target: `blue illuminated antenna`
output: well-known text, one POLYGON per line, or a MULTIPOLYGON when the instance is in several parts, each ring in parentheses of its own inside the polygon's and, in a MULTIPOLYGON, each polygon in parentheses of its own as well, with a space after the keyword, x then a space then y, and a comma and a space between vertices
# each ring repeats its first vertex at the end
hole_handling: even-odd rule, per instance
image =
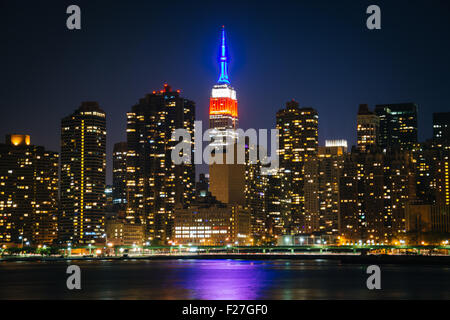
POLYGON ((219 84, 230 84, 229 78, 228 75, 228 60, 229 60, 228 56, 228 52, 226 44, 225 31, 225 29, 223 25, 222 27, 221 48, 221 52, 219 60, 220 64, 220 73, 218 81, 219 84))

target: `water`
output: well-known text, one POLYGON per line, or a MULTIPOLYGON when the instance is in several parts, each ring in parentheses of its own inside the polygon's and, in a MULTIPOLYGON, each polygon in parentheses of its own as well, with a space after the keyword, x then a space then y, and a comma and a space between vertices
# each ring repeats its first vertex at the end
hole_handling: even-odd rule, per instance
POLYGON ((70 262, 0 262, 0 299, 237 299, 241 300, 258 299, 280 299, 287 300, 310 299, 450 299, 450 268, 446 266, 381 265, 382 277, 382 290, 367 290, 366 285, 366 265, 346 265, 336 261, 317 260, 309 261, 290 261, 276 260, 264 261, 232 260, 163 260, 159 261, 141 260, 129 261, 74 261, 82 270, 82 290, 69 291, 66 287, 66 269, 70 262))

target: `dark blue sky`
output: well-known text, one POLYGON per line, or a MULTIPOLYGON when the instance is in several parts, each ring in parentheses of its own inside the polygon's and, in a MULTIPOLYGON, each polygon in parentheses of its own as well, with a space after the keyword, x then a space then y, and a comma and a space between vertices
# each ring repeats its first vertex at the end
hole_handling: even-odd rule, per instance
POLYGON ((289 99, 297 99, 301 105, 316 108, 319 113, 319 134, 321 144, 326 139, 343 138, 355 143, 356 114, 359 103, 368 103, 372 108, 375 104, 413 102, 419 105, 419 140, 431 137, 431 112, 450 111, 450 73, 450 3, 446 1, 227 1, 79 1, 36 1, 0 0, 0 135, 14 132, 32 134, 32 142, 59 152, 60 119, 72 112, 85 100, 97 100, 107 113, 109 158, 114 143, 125 139, 126 113, 144 94, 160 89, 165 81, 197 104, 197 119, 207 120, 210 90, 218 76, 217 56, 221 24, 226 26, 231 59, 230 70, 231 81, 238 94, 241 128, 274 128, 275 114, 289 99), (82 31, 69 31, 66 27, 66 7, 71 4, 80 5, 82 12, 82 31), (369 31, 366 27, 366 7, 371 4, 380 5, 382 14, 382 30, 369 31))

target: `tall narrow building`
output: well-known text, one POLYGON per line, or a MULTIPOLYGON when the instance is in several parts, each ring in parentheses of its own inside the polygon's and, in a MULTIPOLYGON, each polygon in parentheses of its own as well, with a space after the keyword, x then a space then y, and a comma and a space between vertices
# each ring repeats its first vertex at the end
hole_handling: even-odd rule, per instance
POLYGON ((416 147, 418 139, 417 132, 418 134, 417 111, 417 105, 413 103, 404 103, 400 104, 393 104, 377 105, 375 108, 375 114, 379 117, 380 123, 378 144, 382 149, 393 148, 400 148, 406 150, 412 150, 416 147))
POLYGON ((97 102, 83 102, 79 108, 72 114, 62 119, 61 126, 61 172, 60 195, 60 213, 59 234, 61 242, 84 244, 102 242, 104 233, 105 187, 106 161, 106 115, 97 102))
POLYGON ((447 151, 441 152, 438 162, 437 161, 436 184, 437 188, 436 201, 437 204, 443 206, 450 206, 450 153, 447 149, 447 151))
POLYGON ((209 165, 210 187, 210 192, 218 200, 224 203, 245 205, 245 199, 244 191, 245 187, 245 163, 237 164, 237 135, 234 130, 238 128, 238 113, 236 91, 231 87, 228 72, 228 67, 229 59, 224 27, 221 33, 221 41, 219 62, 220 66, 220 72, 217 84, 213 86, 211 94, 209 112, 209 122, 211 133, 212 145, 218 146, 217 150, 216 157, 222 157, 222 163, 213 163, 209 165), (226 145, 229 148, 234 148, 234 163, 226 163, 226 145))
POLYGON ((121 142, 114 144, 113 155, 113 191, 112 189, 113 207, 115 212, 122 211, 126 210, 127 196, 127 192, 126 185, 127 181, 126 172, 126 164, 127 154, 128 150, 126 142, 121 142))
POLYGON ((416 190, 416 203, 427 204, 435 204, 438 196, 437 191, 439 187, 437 184, 438 175, 437 175, 443 154, 440 148, 436 147, 435 140, 429 140, 419 144, 418 146, 414 151, 413 156, 415 160, 416 190))
POLYGON ((289 213, 288 217, 282 213, 281 216, 285 216, 289 220, 284 223, 287 232, 292 234, 299 233, 310 233, 319 231, 319 205, 318 182, 318 114, 316 110, 311 108, 299 108, 298 102, 294 101, 286 102, 286 108, 278 111, 276 118, 276 125, 279 132, 279 156, 281 183, 284 187, 282 191, 283 197, 282 201, 286 203, 286 209, 289 213))
MULTIPOLYGON (((146 227, 146 241, 165 243, 172 237, 173 225, 173 211, 176 204, 189 205, 194 196, 195 178, 195 164, 185 164, 175 165, 171 158, 171 151, 178 142, 171 139, 172 134, 175 129, 186 129, 192 136, 191 144, 194 144, 195 103, 181 96, 179 90, 175 91, 166 83, 163 89, 146 95, 127 114, 127 143, 128 147, 127 162, 127 203, 126 216, 130 223, 143 223, 146 227)), ((192 149, 191 159, 193 159, 193 147, 192 149)))
POLYGON ((46 150, 41 146, 32 145, 29 135, 12 134, 7 136, 5 144, 0 144, 0 243, 17 243, 35 245, 52 244, 57 237, 57 210, 58 188, 58 153, 46 150))
MULTIPOLYGON (((220 55, 219 59, 220 69, 219 77, 216 85, 213 86, 210 99, 209 114, 209 121, 210 129, 215 129, 212 138, 218 143, 224 143, 227 138, 227 134, 226 129, 236 129, 238 126, 238 104, 235 89, 231 87, 228 72, 229 59, 224 26, 221 35, 220 55)), ((236 137, 232 134, 228 134, 230 139, 236 137)))
POLYGON ((379 118, 374 112, 370 111, 367 104, 361 104, 358 111, 357 118, 357 145, 360 150, 364 152, 369 148, 375 147, 378 141, 379 127, 379 118))
POLYGON ((325 147, 319 147, 318 158, 319 156, 319 201, 320 223, 320 229, 321 233, 332 235, 338 235, 341 229, 339 224, 340 212, 340 179, 342 174, 344 162, 344 158, 347 151, 347 140, 326 140, 325 147))

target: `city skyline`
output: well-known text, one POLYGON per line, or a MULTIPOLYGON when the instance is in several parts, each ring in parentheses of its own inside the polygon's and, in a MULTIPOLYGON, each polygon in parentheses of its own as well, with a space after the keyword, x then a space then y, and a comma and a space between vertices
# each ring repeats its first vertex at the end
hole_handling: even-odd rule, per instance
MULTIPOLYGON (((175 19, 184 9, 205 23, 185 24, 185 18, 157 35, 151 25, 133 22, 135 11, 126 11, 117 22, 121 31, 109 32, 106 26, 115 24, 110 18, 118 16, 115 4, 101 10, 96 5, 81 2, 85 19, 79 34, 71 34, 66 30, 52 31, 58 22, 57 18, 44 21, 40 28, 25 36, 25 43, 32 44, 29 50, 30 58, 13 54, 23 46, 18 41, 20 35, 28 31, 33 19, 22 19, 30 22, 19 25, 11 17, 4 20, 5 30, 15 27, 18 31, 15 36, 8 35, 8 45, 3 61, 8 79, 2 77, 2 119, 16 119, 3 122, 0 134, 15 133, 30 134, 37 145, 42 145, 51 150, 59 150, 58 125, 60 118, 72 111, 83 101, 97 100, 108 115, 107 132, 108 184, 111 180, 113 144, 125 140, 125 112, 144 94, 160 88, 164 82, 182 90, 182 94, 197 103, 197 118, 207 123, 209 90, 218 71, 216 63, 219 26, 225 24, 230 40, 231 80, 239 91, 241 127, 275 128, 275 120, 272 114, 294 97, 303 106, 315 108, 319 114, 319 144, 323 145, 325 139, 347 139, 350 145, 356 144, 356 120, 354 116, 359 104, 366 103, 372 108, 377 104, 415 102, 419 109, 419 142, 432 137, 431 113, 446 111, 446 75, 450 72, 444 58, 448 49, 445 43, 436 50, 431 50, 449 23, 441 19, 425 20, 423 24, 407 24, 421 13, 440 10, 423 5, 405 8, 406 12, 399 14, 399 9, 381 2, 383 10, 383 25, 392 26, 394 22, 399 27, 374 34, 364 28, 365 17, 363 4, 352 5, 343 16, 331 14, 333 6, 325 8, 322 4, 295 4, 287 2, 287 7, 297 14, 296 23, 264 25, 262 17, 271 17, 276 21, 294 14, 278 9, 270 14, 265 6, 250 15, 249 21, 243 21, 244 15, 235 3, 231 3, 230 8, 213 19, 206 16, 204 11, 195 12, 184 4, 175 3, 171 6, 153 7, 151 12, 158 18, 158 10, 172 10, 175 19), (168 45, 167 50, 152 54, 151 46, 161 40, 168 45), (88 58, 82 50, 89 44, 99 53, 88 58), (19 118, 5 106, 11 106, 24 111, 26 115, 19 118), (398 35, 407 26, 411 35, 399 40, 398 35), (42 74, 42 80, 38 83, 29 80, 32 74, 42 74), (46 33, 59 40, 51 44, 43 39, 46 33), (42 59, 43 64, 26 67, 37 59, 42 59), (186 36, 180 34, 180 25, 187 26, 186 36), (315 22, 301 16, 313 14, 317 18, 315 22), (100 36, 104 41, 99 44, 92 42, 100 36), (94 14, 101 15, 102 19, 96 23, 94 14), (123 37, 127 34, 134 34, 127 42, 123 37), (333 123, 337 117, 347 124, 333 123), (412 71, 405 69, 406 65, 416 66, 412 71), (356 37, 358 44, 352 44, 352 36, 356 37), (38 118, 42 119, 38 124, 33 121, 38 118), (355 66, 348 64, 353 58, 355 66), (196 82, 189 80, 194 74, 196 82), (342 41, 333 40, 338 35, 342 41), (196 48, 188 51, 182 47, 196 48), (25 97, 33 95, 32 101, 25 97)), ((44 8, 31 4, 23 13, 25 18, 33 12, 41 13, 44 8)), ((204 5, 203 10, 215 9, 217 5, 204 5)))
MULTIPOLYGON (((248 105, 240 106, 240 87, 235 85, 232 60, 239 60, 241 50, 229 50, 234 47, 233 34, 222 24, 218 37, 216 64, 216 83, 212 86, 208 109, 211 145, 246 150, 243 163, 223 163, 175 162, 173 151, 178 148, 178 138, 172 138, 175 131, 184 130, 189 137, 182 137, 190 146, 188 157, 192 159, 199 154, 193 146, 203 142, 197 135, 195 121, 203 118, 204 106, 167 81, 149 90, 126 110, 126 139, 113 140, 121 128, 106 129, 109 115, 100 99, 83 101, 80 106, 60 120, 59 186, 57 200, 54 193, 47 195, 55 204, 44 218, 57 220, 58 237, 41 243, 98 244, 121 235, 122 239, 143 239, 138 243, 171 244, 175 241, 190 242, 193 234, 196 241, 229 245, 230 241, 248 245, 277 244, 287 236, 326 236, 329 242, 344 244, 350 241, 387 244, 414 238, 414 232, 448 231, 447 211, 450 199, 448 185, 448 113, 433 113, 432 136, 419 140, 418 104, 415 100, 387 101, 373 105, 364 101, 348 115, 344 110, 339 117, 323 126, 319 126, 322 116, 326 119, 333 109, 320 110, 294 98, 287 100, 275 111, 257 112, 243 126, 239 125, 242 114, 248 114, 248 105), (237 133, 229 130, 251 127, 269 117, 275 121, 278 134, 276 152, 271 145, 271 155, 278 158, 276 168, 267 169, 261 158, 256 162, 250 159, 254 151, 265 149, 264 142, 237 139, 237 133), (200 195, 196 189, 196 177, 208 170, 206 194, 200 195), (329 124, 340 126, 340 135, 329 136, 329 124), (341 137, 355 120, 357 125, 349 137, 341 137), (196 218, 197 208, 206 208, 203 218, 196 218), (226 208, 222 216, 214 213, 217 208, 226 208), (114 145, 114 154, 107 153, 107 145, 114 145), (431 222, 425 226, 421 222, 429 218, 431 222), (132 236, 121 231, 126 227, 132 236)), ((26 206, 35 205, 34 194, 20 196, 21 190, 34 190, 32 168, 27 152, 18 147, 30 144, 31 131, 9 132, 1 155, 5 192, 0 206, 3 211, 1 223, 9 242, 16 242, 24 239, 40 238, 40 222, 31 220, 26 206), (9 161, 18 150, 20 155, 16 163, 9 161), (30 170, 24 177, 20 172, 28 166, 30 170), (32 229, 29 220, 37 225, 32 229), (26 177, 28 184, 21 184, 26 177)), ((223 148, 214 150, 215 158, 228 156, 231 150, 223 148)), ((266 97, 255 92, 246 95, 257 100, 266 97)), ((31 218, 40 217, 40 205, 36 204, 36 212, 31 218)), ((173 56, 181 56, 184 51, 177 52, 173 56)), ((328 68, 323 74, 329 76, 328 68)))
MULTIPOLYGON (((171 317, 238 317, 275 318, 304 309, 300 300, 324 300, 324 307, 313 304, 316 313, 326 308, 336 313, 351 314, 365 300, 441 300, 450 298, 450 47, 450 1, 401 0, 280 0, 275 2, 251 0, 142 1, 68 0, 26 1, 0 0, 0 35, 3 44, 0 53, 0 275, 0 300, 114 300, 112 308, 97 308, 104 318, 108 309, 118 315, 120 300, 143 300, 149 310, 171 317)), ((414 308, 399 308, 402 317, 414 308)))

